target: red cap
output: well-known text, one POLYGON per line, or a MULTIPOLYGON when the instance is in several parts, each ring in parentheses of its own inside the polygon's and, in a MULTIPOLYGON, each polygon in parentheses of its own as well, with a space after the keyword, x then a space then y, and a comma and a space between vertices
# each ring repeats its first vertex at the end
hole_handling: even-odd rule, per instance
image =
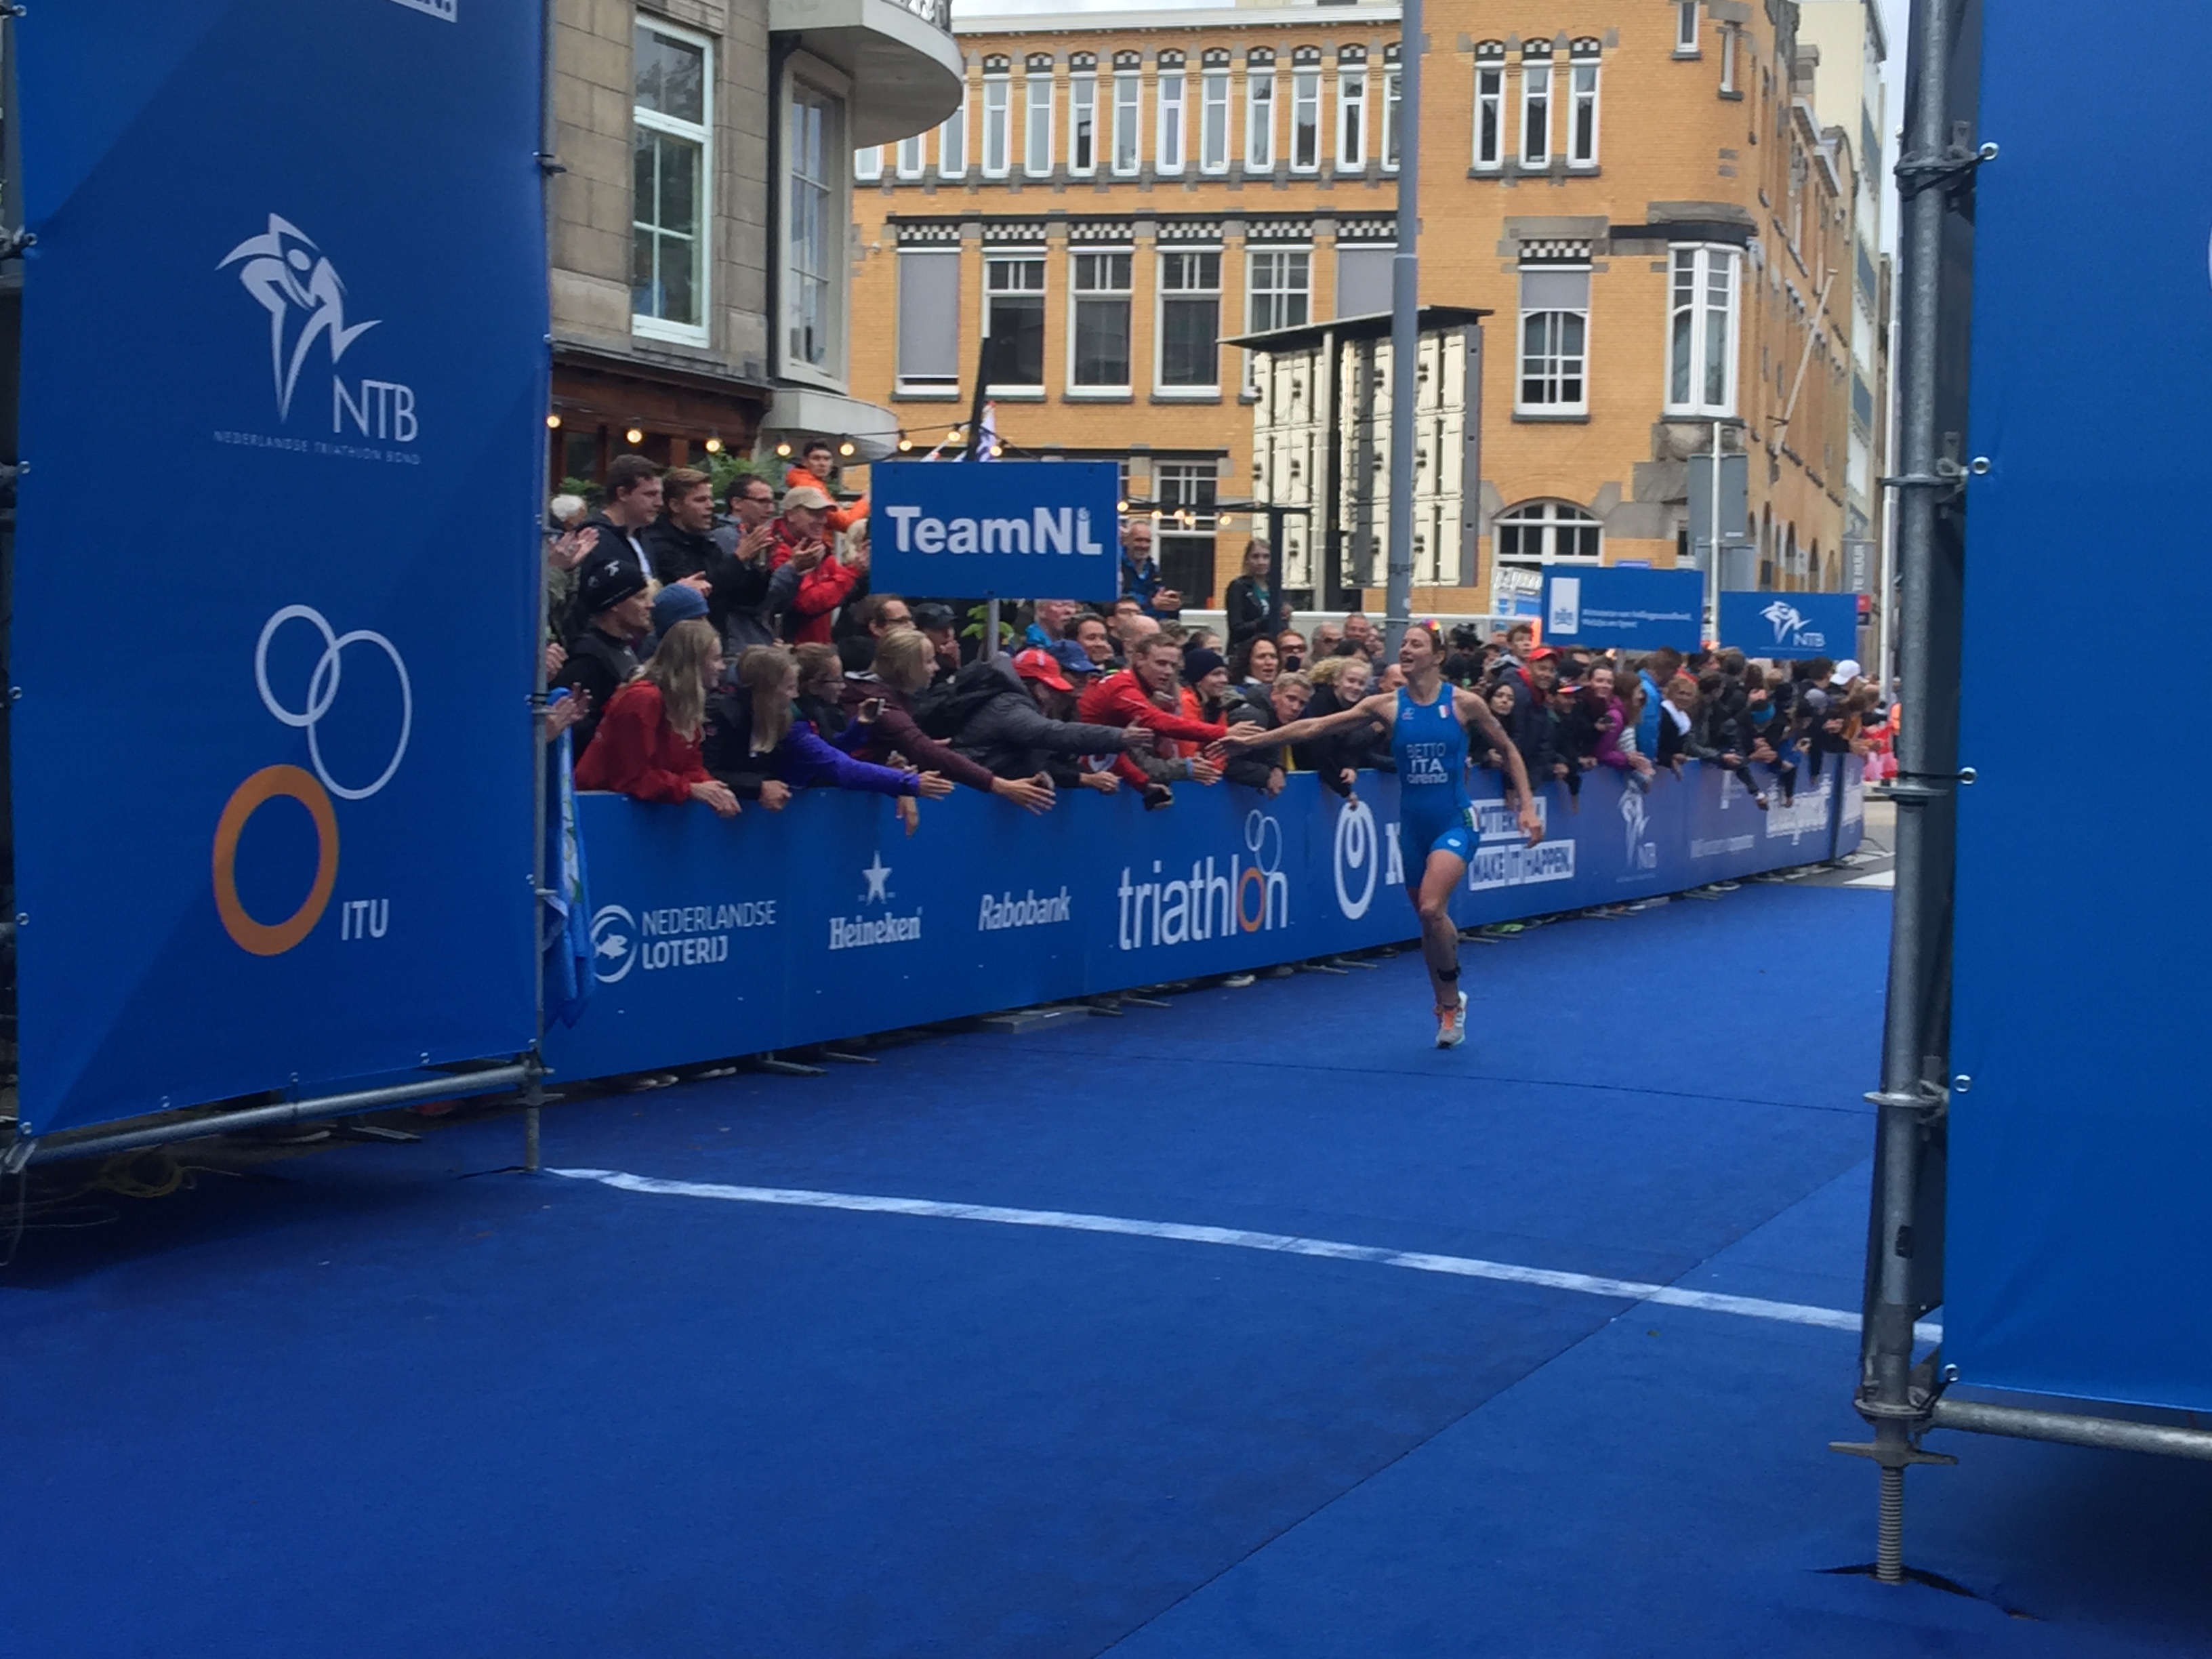
POLYGON ((1039 680, 1058 691, 1073 692, 1074 688, 1066 678, 1061 665, 1049 651, 1041 647, 1031 647, 1021 651, 1013 657, 1012 663, 1017 673, 1025 679, 1039 680))

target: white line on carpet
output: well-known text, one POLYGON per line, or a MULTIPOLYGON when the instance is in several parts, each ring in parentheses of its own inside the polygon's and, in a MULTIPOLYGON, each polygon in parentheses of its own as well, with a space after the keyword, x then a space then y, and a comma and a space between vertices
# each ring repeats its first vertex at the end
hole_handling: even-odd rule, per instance
POLYGON ((1867 874, 1852 878, 1844 884, 1853 887, 1890 890, 1894 889, 1894 870, 1890 870, 1867 874))
MULTIPOLYGON (((896 1197, 674 1181, 603 1170, 553 1169, 545 1173, 637 1193, 771 1206, 888 1214, 1144 1237, 1371 1264, 1553 1289, 1635 1303, 1645 1303, 1852 1332, 1860 1328, 1859 1315, 1842 1310, 1450 1255, 1410 1252, 1289 1235, 1056 1211, 1034 1210, 896 1197)), ((1923 1341, 1940 1341, 1941 1326, 1923 1321, 1915 1334, 1923 1341)))

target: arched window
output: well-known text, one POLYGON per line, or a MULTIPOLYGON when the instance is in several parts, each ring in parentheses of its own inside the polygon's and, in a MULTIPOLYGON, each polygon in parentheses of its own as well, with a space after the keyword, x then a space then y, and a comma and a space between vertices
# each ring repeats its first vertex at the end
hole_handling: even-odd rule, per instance
POLYGON ((1602 524, 1583 507, 1563 501, 1534 501, 1518 504, 1498 514, 1493 521, 1494 543, 1492 610, 1501 615, 1536 615, 1541 592, 1541 566, 1549 562, 1595 562, 1601 554, 1602 524))

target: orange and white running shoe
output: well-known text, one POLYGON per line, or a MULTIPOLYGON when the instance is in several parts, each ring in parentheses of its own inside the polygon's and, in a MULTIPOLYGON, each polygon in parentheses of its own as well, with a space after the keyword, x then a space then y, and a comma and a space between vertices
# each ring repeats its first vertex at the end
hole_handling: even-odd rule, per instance
POLYGON ((1437 1010, 1439 1023, 1435 1045, 1440 1049, 1454 1048, 1463 1042, 1466 1032, 1467 994, 1462 990, 1458 994, 1455 1006, 1437 1010))

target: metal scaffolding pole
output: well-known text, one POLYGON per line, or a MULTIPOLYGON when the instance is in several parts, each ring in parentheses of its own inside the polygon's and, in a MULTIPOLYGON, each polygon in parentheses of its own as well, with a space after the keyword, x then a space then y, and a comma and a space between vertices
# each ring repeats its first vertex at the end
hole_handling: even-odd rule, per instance
POLYGON ((1940 1390, 1936 1355, 1915 1368, 1913 1328, 1931 1280, 1927 1262, 1916 1270, 1915 1249, 1932 1247, 1924 1226, 1916 1240, 1924 1154, 1947 1101, 1948 929, 1954 794, 1957 781, 1954 696, 1936 680, 1956 659, 1938 635, 1956 613, 1938 601, 1938 514, 1964 477, 1955 457, 1942 454, 1940 331, 1944 290, 1942 252, 1953 185, 1973 164, 1949 129, 1951 55, 1961 0, 1915 0, 1911 49, 1915 92, 1898 173, 1905 198, 1900 246, 1905 289, 1899 329, 1900 432, 1897 553, 1903 592, 1897 615, 1899 696, 1911 702, 1900 735, 1894 905, 1880 1089, 1868 1097, 1879 1109, 1857 1410, 1873 1428, 1872 1443, 1838 1447, 1875 1461, 1881 1479, 1876 1577, 1902 1583, 1903 1474, 1911 1463, 1954 1461, 1919 1449, 1940 1390))
POLYGON ((1386 646, 1393 658, 1410 619, 1415 475, 1415 407, 1418 391, 1419 172, 1420 88, 1424 46, 1422 0, 1403 0, 1400 67, 1401 86, 1395 252, 1393 259, 1390 389, 1391 443, 1385 632, 1386 646))

